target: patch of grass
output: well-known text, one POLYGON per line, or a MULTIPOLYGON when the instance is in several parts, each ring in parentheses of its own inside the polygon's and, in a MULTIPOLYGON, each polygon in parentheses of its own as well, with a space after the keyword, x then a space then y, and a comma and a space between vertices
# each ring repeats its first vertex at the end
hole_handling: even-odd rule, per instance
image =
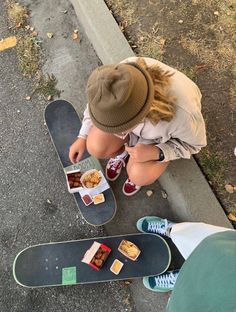
POLYGON ((176 68, 181 72, 187 76, 189 78, 194 81, 196 80, 197 76, 196 70, 194 68, 190 67, 185 67, 182 65, 177 65, 176 68))
POLYGON ((18 59, 19 59, 20 68, 23 74, 26 75, 31 76, 36 73, 39 68, 39 54, 38 47, 35 41, 35 38, 29 35, 24 35, 26 36, 23 36, 18 39, 18 43, 16 47, 18 59))
POLYGON ((220 156, 214 153, 209 152, 205 149, 203 149, 198 155, 198 159, 199 163, 202 168, 204 173, 209 181, 213 182, 214 183, 218 183, 222 182, 223 176, 225 171, 227 167, 227 161, 220 156))
POLYGON ((8 13, 10 18, 13 22, 15 25, 15 27, 19 27, 18 28, 24 25, 28 16, 28 12, 26 8, 18 3, 16 3, 10 2, 8 8, 8 13))
MULTIPOLYGON (((152 31, 148 32, 141 30, 138 31, 135 37, 136 37, 135 44, 133 43, 134 39, 128 40, 132 48, 134 48, 136 55, 141 56, 146 56, 155 58, 162 61, 164 50, 165 39, 157 34, 158 30, 157 23, 152 27, 152 31)), ((136 13, 137 5, 135 2, 131 2, 127 3, 127 1, 121 0, 114 1, 112 0, 105 0, 106 4, 118 21, 118 24, 121 30, 121 31, 125 31, 126 28, 138 22, 139 18, 136 13)))
POLYGON ((236 102, 235 104, 236 94, 236 80, 234 80, 231 85, 230 88, 229 92, 231 101, 229 102, 232 104, 232 108, 236 108, 236 102))
POLYGON ((113 13, 116 17, 118 16, 121 21, 118 21, 118 24, 122 31, 124 31, 126 27, 130 26, 138 22, 138 18, 135 14, 136 7, 135 7, 133 3, 127 3, 126 1, 122 0, 116 0, 115 2, 111 0, 105 0, 106 3, 108 7, 113 13))
POLYGON ((160 61, 163 59, 165 40, 162 36, 158 35, 158 28, 156 23, 153 27, 151 32, 147 32, 140 30, 137 35, 137 47, 136 51, 135 51, 138 56, 146 56, 151 57, 160 61))
POLYGON ((235 28, 236 16, 236 4, 234 0, 225 0, 219 2, 219 13, 220 11, 219 18, 219 23, 222 28, 227 34, 236 38, 235 28))
POLYGON ((55 96, 59 97, 61 92, 56 88, 57 82, 57 81, 56 77, 52 74, 51 75, 47 74, 45 77, 45 75, 41 75, 39 79, 38 85, 36 87, 34 91, 34 93, 39 93, 48 98, 48 97, 52 98, 55 96))
MULTIPOLYGON (((179 42, 186 50, 213 69, 217 74, 222 75, 222 71, 227 70, 231 72, 236 69, 231 67, 236 63, 236 56, 234 44, 236 40, 235 24, 236 20, 236 8, 235 1, 229 0, 219 1, 213 0, 206 1, 204 2, 196 0, 192 0, 192 2, 195 6, 195 14, 192 19, 187 22, 194 27, 189 27, 189 31, 182 35, 179 42), (196 25, 199 25, 200 31, 196 29, 196 25), (195 28, 195 31, 191 30, 195 28)), ((192 12, 193 9, 190 5, 189 9, 184 5, 185 11, 183 11, 184 17, 182 18, 187 20, 188 16, 188 12, 192 12)))
POLYGON ((210 67, 212 67, 216 73, 220 73, 220 71, 227 69, 231 70, 232 64, 236 63, 236 54, 232 44, 233 43, 226 40, 222 40, 217 42, 217 46, 213 47, 208 44, 204 38, 192 38, 188 35, 181 37, 180 42, 182 44, 183 48, 190 52, 193 55, 198 57, 199 59, 210 67))

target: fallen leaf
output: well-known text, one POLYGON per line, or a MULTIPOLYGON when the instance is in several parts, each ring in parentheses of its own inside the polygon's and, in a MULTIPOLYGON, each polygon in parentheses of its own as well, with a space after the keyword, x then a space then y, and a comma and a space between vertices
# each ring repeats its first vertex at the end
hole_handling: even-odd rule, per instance
POLYGON ((55 81, 56 79, 56 78, 53 73, 52 74, 48 74, 48 78, 52 81, 55 81))
POLYGON ((50 40, 54 35, 54 34, 49 32, 48 34, 47 32, 47 36, 50 40))
POLYGON ((120 22, 119 25, 118 25, 121 31, 124 31, 125 29, 128 25, 128 21, 125 20, 125 21, 120 22))
POLYGON ((22 25, 21 21, 20 24, 19 22, 16 26, 16 28, 20 28, 22 25))
POLYGON ((196 66, 195 64, 195 69, 198 70, 202 69, 207 68, 207 65, 205 64, 197 64, 196 66))
POLYGON ((162 37, 159 41, 162 48, 164 47, 166 40, 163 38, 162 37))
POLYGON ((234 193, 234 186, 230 184, 227 184, 226 186, 225 184, 225 188, 227 192, 231 194, 234 193))
POLYGON ((30 96, 26 96, 26 98, 25 99, 29 101, 30 99, 31 101, 31 97, 30 96))
POLYGON ((130 302, 130 298, 128 297, 124 299, 123 302, 124 304, 128 305, 130 302))
POLYGON ((76 29, 73 31, 76 35, 78 33, 78 29, 76 29))
POLYGON ((161 194, 164 199, 167 199, 168 195, 167 194, 164 190, 161 190, 161 194))
POLYGON ((236 217, 233 213, 229 213, 227 216, 229 220, 236 222, 236 217))
POLYGON ((148 197, 152 196, 153 195, 153 191, 152 190, 148 190, 146 193, 148 197))
POLYGON ((183 20, 179 20, 178 23, 181 24, 183 23, 183 20))
POLYGON ((127 285, 131 284, 131 281, 125 281, 124 283, 127 285))
POLYGON ((119 25, 119 28, 122 33, 124 30, 123 26, 119 25))
POLYGON ((73 40, 79 39, 78 38, 78 34, 73 32, 71 36, 73 40))

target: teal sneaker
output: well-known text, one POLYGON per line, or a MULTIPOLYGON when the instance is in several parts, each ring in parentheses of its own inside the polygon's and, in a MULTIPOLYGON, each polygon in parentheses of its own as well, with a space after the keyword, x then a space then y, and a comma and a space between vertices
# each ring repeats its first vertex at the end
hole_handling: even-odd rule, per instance
POLYGON ((154 216, 147 216, 138 220, 136 224, 137 229, 142 232, 150 233, 154 233, 169 237, 170 237, 170 231, 174 223, 166 219, 164 219, 154 216))
POLYGON ((146 288, 155 292, 165 292, 172 291, 173 289, 179 273, 179 270, 175 270, 173 271, 168 271, 163 274, 157 276, 151 277, 144 277, 143 279, 143 283, 146 288))

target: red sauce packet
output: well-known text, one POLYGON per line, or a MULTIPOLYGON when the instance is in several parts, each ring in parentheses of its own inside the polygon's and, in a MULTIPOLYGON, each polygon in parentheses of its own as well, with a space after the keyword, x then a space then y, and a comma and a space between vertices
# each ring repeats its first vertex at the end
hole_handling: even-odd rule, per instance
POLYGON ((86 206, 90 205, 93 201, 91 197, 90 196, 86 194, 87 195, 82 196, 82 199, 84 203, 86 206))

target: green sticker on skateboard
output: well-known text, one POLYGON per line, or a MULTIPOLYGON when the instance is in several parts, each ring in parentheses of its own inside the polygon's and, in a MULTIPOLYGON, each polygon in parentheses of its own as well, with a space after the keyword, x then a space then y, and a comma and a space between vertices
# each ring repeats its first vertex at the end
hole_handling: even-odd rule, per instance
POLYGON ((76 279, 76 267, 67 267, 62 269, 62 285, 69 285, 76 284, 77 280, 76 279))

